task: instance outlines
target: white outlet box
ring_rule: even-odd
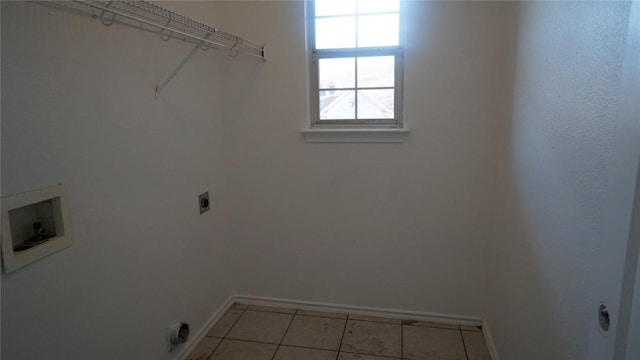
[[[71,245],[73,241],[67,196],[66,191],[63,184],[9,196],[2,198],[2,211],[1,215],[2,227],[2,257],[4,269],[7,273],[61,250]]]

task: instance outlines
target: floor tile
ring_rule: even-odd
[[[260,306],[250,305],[247,310],[261,311],[268,312],[283,313],[290,314],[294,314],[296,313],[296,309],[286,308],[280,307],[264,306]]]
[[[298,310],[297,315],[303,315],[312,316],[325,317],[339,319],[343,319],[347,320],[348,314],[340,313],[328,312],[320,311]]]
[[[338,360],[391,360],[395,358],[386,357],[383,357],[371,355],[355,354],[351,353],[347,353],[341,352],[339,355]]]
[[[313,349],[301,348],[285,346],[280,346],[278,349],[274,360],[336,360],[337,351],[333,351]]]
[[[207,334],[207,336],[220,337],[225,337],[229,331],[240,317],[244,310],[234,309],[232,308],[227,311],[216,323],[213,327]]]
[[[242,341],[238,341],[225,339],[218,347],[210,359],[213,360],[271,360],[277,348],[277,345]]]
[[[481,332],[482,330],[481,326],[470,326],[462,325],[460,326],[461,330],[466,331],[474,331]]]
[[[492,360],[486,344],[484,336],[481,332],[475,331],[462,331],[464,342],[468,356],[468,360]]]
[[[338,350],[339,348],[345,326],[346,320],[305,316],[300,316],[296,315],[293,320],[281,344],[321,349],[332,350]]]
[[[234,309],[244,310],[248,308],[248,305],[243,304],[239,304],[235,303],[232,306],[233,310]]]
[[[359,315],[349,314],[349,320],[369,321],[396,324],[401,324],[402,322],[401,320],[397,319],[386,318],[380,317],[371,316],[363,315]]]
[[[341,351],[364,354],[397,357],[401,357],[401,325],[362,321],[357,321],[349,320],[347,324],[342,342]]]
[[[434,322],[423,321],[407,320],[403,320],[403,325],[423,326],[440,328],[451,329],[459,330],[461,328],[457,325]]]
[[[205,360],[209,359],[209,357],[214,351],[218,345],[223,339],[210,337],[205,337],[196,347],[187,358],[189,360]]]
[[[238,321],[233,327],[226,338],[241,340],[246,340],[270,343],[279,344],[283,337],[294,315],[246,310],[242,315]]]
[[[466,355],[461,333],[459,330],[404,325],[403,330],[403,358],[414,360],[438,360],[442,359],[453,360],[466,360]]]

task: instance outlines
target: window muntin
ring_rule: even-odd
[[[364,126],[401,127],[403,55],[401,40],[402,17],[400,0],[316,0],[310,3],[309,17],[311,53],[312,126]]]

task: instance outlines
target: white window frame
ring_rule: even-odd
[[[307,28],[310,83],[309,93],[310,97],[311,128],[320,130],[325,129],[403,129],[403,100],[405,19],[406,15],[405,6],[405,0],[400,0],[399,23],[399,46],[334,49],[315,49],[315,5],[314,0],[306,0]],[[319,81],[319,60],[329,58],[356,57],[366,57],[369,56],[394,56],[395,61],[394,76],[394,119],[374,119],[320,120],[319,100],[320,96]],[[353,90],[357,92],[358,88],[356,84]]]

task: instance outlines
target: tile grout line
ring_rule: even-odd
[[[432,325],[428,325],[406,324],[403,322],[407,320],[401,320],[401,322],[397,323],[381,321],[370,320],[366,320],[347,318],[347,320],[352,321],[365,322],[372,323],[385,324],[394,325],[411,326],[421,328],[432,328],[448,330],[461,330],[460,326],[451,324],[443,323],[434,323],[436,324],[451,325],[456,326],[455,328],[443,326]],[[300,315],[303,316],[313,316],[311,315]],[[337,317],[332,319],[338,319]],[[343,318],[339,320],[344,320]]]
[[[223,337],[223,339],[224,339],[228,336],[231,331],[239,321],[241,317],[245,314],[246,310],[247,309],[242,309],[241,312],[240,316],[236,319],[231,327],[227,331]],[[237,310],[239,309],[234,309]]]
[[[312,317],[319,318],[331,319],[340,320],[345,320],[349,319],[347,317],[343,318],[334,317],[317,315],[299,314],[296,313],[296,316]]]
[[[389,321],[377,320],[365,319],[351,318],[352,315],[356,316],[368,316],[370,315],[347,314],[347,319],[350,320],[355,321],[370,322],[377,323],[392,324],[396,324],[394,325],[400,324],[402,325],[404,321],[408,321],[407,320],[392,318],[380,318],[382,319],[386,319]],[[397,322],[392,322],[392,320],[399,321],[399,323]],[[371,316],[369,317],[374,317],[376,316]]]
[[[283,341],[286,336],[295,317],[298,311],[298,309],[295,309],[294,313],[289,315],[292,315],[291,319],[287,327],[280,340],[279,345],[278,343],[275,351],[271,359],[272,360],[274,360],[277,354],[279,349],[281,346]]]
[[[293,309],[294,313],[287,313],[281,312],[250,309],[248,307],[245,309],[233,309],[241,311],[240,315],[222,338],[220,342],[206,359],[210,359],[216,351],[221,345],[224,340],[228,340],[241,341],[262,344],[277,345],[276,349],[270,360],[274,360],[296,316],[322,318],[345,321],[341,338],[337,351],[336,360],[340,359],[340,353],[343,352],[349,354],[360,354],[355,352],[341,350],[349,321],[385,324],[394,325],[390,322],[370,320],[351,319],[351,314],[345,314],[348,318],[342,319],[328,316],[299,314],[300,309]],[[278,344],[260,341],[251,340],[235,339],[228,337],[232,330],[237,324],[241,318],[247,311],[280,314],[292,316],[290,321]],[[376,355],[389,359],[405,359],[404,354],[404,322],[402,319],[400,324],[401,330],[401,352],[399,358],[383,355]],[[469,354],[468,354],[462,328],[458,325],[458,330],[462,338],[463,346],[465,353],[465,358],[469,360]],[[289,345],[293,347],[314,350],[331,350],[305,346]],[[440,328],[436,326],[423,326],[410,324],[405,326],[425,327],[453,330],[449,328]]]
[[[460,329],[459,329],[462,340],[463,346],[465,352],[465,356],[467,360],[469,360],[469,356],[466,348],[466,344],[464,339],[464,335],[461,326]]]
[[[271,345],[280,345],[277,343],[273,343],[261,341],[253,340],[240,339],[232,338],[224,338],[227,340],[239,342],[245,342],[258,344]],[[300,346],[294,346],[297,347],[302,347]],[[315,348],[311,348],[309,349],[313,349]],[[288,346],[290,345],[285,345]]]
[[[424,325],[406,324],[402,324],[405,326],[410,326],[420,328],[430,328],[448,330],[460,330],[460,328],[458,325],[456,328],[440,326],[428,325]]]
[[[399,325],[401,326],[401,349],[400,347],[401,352],[400,355],[401,359],[404,359],[404,324]]]
[[[349,320],[367,322],[379,323],[394,324],[399,324],[395,322],[391,322],[392,320],[399,321],[401,325],[403,321],[407,321],[406,319],[388,318],[380,318],[389,320],[389,321],[365,319],[351,319],[350,316],[367,316],[374,317],[376,316],[364,315],[352,314],[346,313],[334,312],[334,314],[338,314],[345,315],[345,318],[339,317],[334,317],[326,315],[314,314],[298,314],[299,310],[306,311],[310,311],[318,313],[322,313],[322,311],[309,310],[301,309],[294,309],[297,311],[293,313],[288,312],[271,310],[255,309],[247,308],[246,311],[262,312],[273,313],[277,313],[291,315],[305,316],[325,318],[329,318],[339,320]],[[415,325],[413,326],[433,327],[435,326],[421,325]]]
[[[215,347],[211,353],[207,356],[205,360],[211,359],[211,358],[215,352],[219,347],[222,343],[224,339],[225,338],[221,338],[220,341]]]
[[[337,350],[329,350],[331,349],[313,347],[297,345],[283,344],[282,345],[282,346],[298,348],[303,349],[315,350],[324,351],[334,352]],[[228,338],[228,340],[240,342],[246,342],[258,344],[273,345],[279,345],[275,343],[270,343],[261,341],[251,340],[238,339]]]
[[[276,314],[291,315],[295,315],[295,312],[293,313],[282,312],[272,311],[259,310],[253,309],[249,309],[249,308],[244,311],[258,312]]]
[[[244,313],[246,309],[234,309],[233,306],[227,311],[232,310],[240,310],[241,312],[242,313],[238,317],[233,324],[221,339],[220,341],[206,359],[211,359],[216,350],[220,347],[222,343],[230,332],[232,328],[236,325],[240,318]],[[226,314],[226,312],[223,316],[223,318]]]
[[[337,360],[339,360],[340,356],[341,348],[344,338],[346,330],[349,320],[349,314],[347,314],[347,318],[343,321],[345,321],[345,325],[344,325],[342,334],[339,345],[337,350],[336,359]]]
[[[402,360],[402,358],[395,357],[391,356],[378,354],[374,355],[372,354],[360,353],[348,351],[342,351],[340,352],[350,354],[357,355],[370,356],[383,358],[390,359]]]

